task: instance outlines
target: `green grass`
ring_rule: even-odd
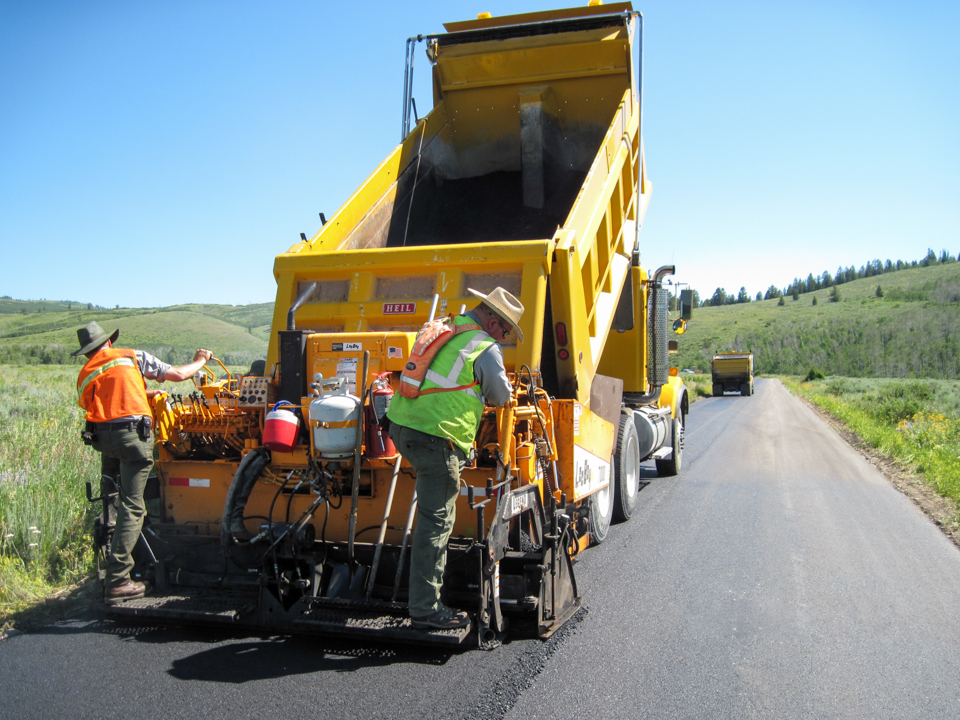
[[[905,270],[840,284],[840,302],[829,302],[829,288],[801,295],[796,302],[787,296],[782,307],[776,299],[717,307],[698,308],[679,341],[678,367],[708,371],[713,353],[723,351],[753,351],[757,373],[803,375],[813,366],[827,374],[857,377],[932,378],[956,378],[960,372],[960,263],[955,263]],[[876,286],[882,287],[883,297],[876,297]]]
[[[916,380],[910,381],[827,377],[813,382],[800,382],[795,379],[783,378],[784,384],[794,392],[804,396],[842,421],[868,443],[885,455],[895,458],[911,466],[942,495],[952,499],[960,510],[960,380]]]
[[[99,457],[83,445],[79,437],[83,415],[75,400],[76,369],[69,367],[18,367],[0,366],[0,626],[26,605],[89,577],[92,566],[91,534],[92,510],[85,497],[84,483],[99,477]]]
[[[712,376],[708,373],[704,374],[681,374],[680,376],[691,395],[691,401],[694,401],[700,397],[708,397],[712,396]]]

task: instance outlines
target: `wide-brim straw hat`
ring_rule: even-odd
[[[524,311],[524,307],[516,297],[501,287],[497,287],[487,295],[468,287],[468,292],[477,297],[510,325],[515,332],[520,342],[523,342],[523,334],[518,324]]]
[[[108,341],[115,342],[119,335],[119,328],[109,335],[101,328],[97,322],[93,321],[86,326],[77,330],[77,333],[81,348],[70,355],[73,356],[84,355],[100,347]]]

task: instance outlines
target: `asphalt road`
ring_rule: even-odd
[[[551,718],[958,718],[960,708],[960,552],[902,495],[776,381],[758,381],[755,396],[701,399],[691,407],[682,476],[659,480],[650,466],[637,513],[629,523],[615,527],[606,543],[583,554],[575,567],[586,609],[550,641],[514,641],[491,652],[445,653],[359,646],[308,638],[244,636],[206,630],[119,624],[94,615],[0,642],[0,718],[252,717],[387,718]]]

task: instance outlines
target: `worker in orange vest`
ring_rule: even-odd
[[[140,534],[145,513],[144,491],[153,463],[153,444],[151,434],[152,412],[146,388],[146,379],[178,382],[192,378],[213,355],[209,350],[197,349],[191,364],[174,367],[143,351],[112,347],[119,335],[119,329],[108,336],[95,321],[77,331],[81,347],[71,356],[84,355],[88,358],[79,375],[77,385],[79,406],[87,413],[84,440],[100,453],[102,470],[101,493],[118,492],[115,527],[105,570],[105,599],[110,603],[141,597],[146,593],[145,584],[131,580],[130,574],[134,564],[132,554]],[[103,518],[108,524],[111,518]]]

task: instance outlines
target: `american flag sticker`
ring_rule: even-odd
[[[398,347],[388,346],[388,358],[396,358],[403,359],[403,352],[402,348]]]
[[[210,479],[199,478],[171,477],[168,484],[172,486],[193,487],[210,487]]]

